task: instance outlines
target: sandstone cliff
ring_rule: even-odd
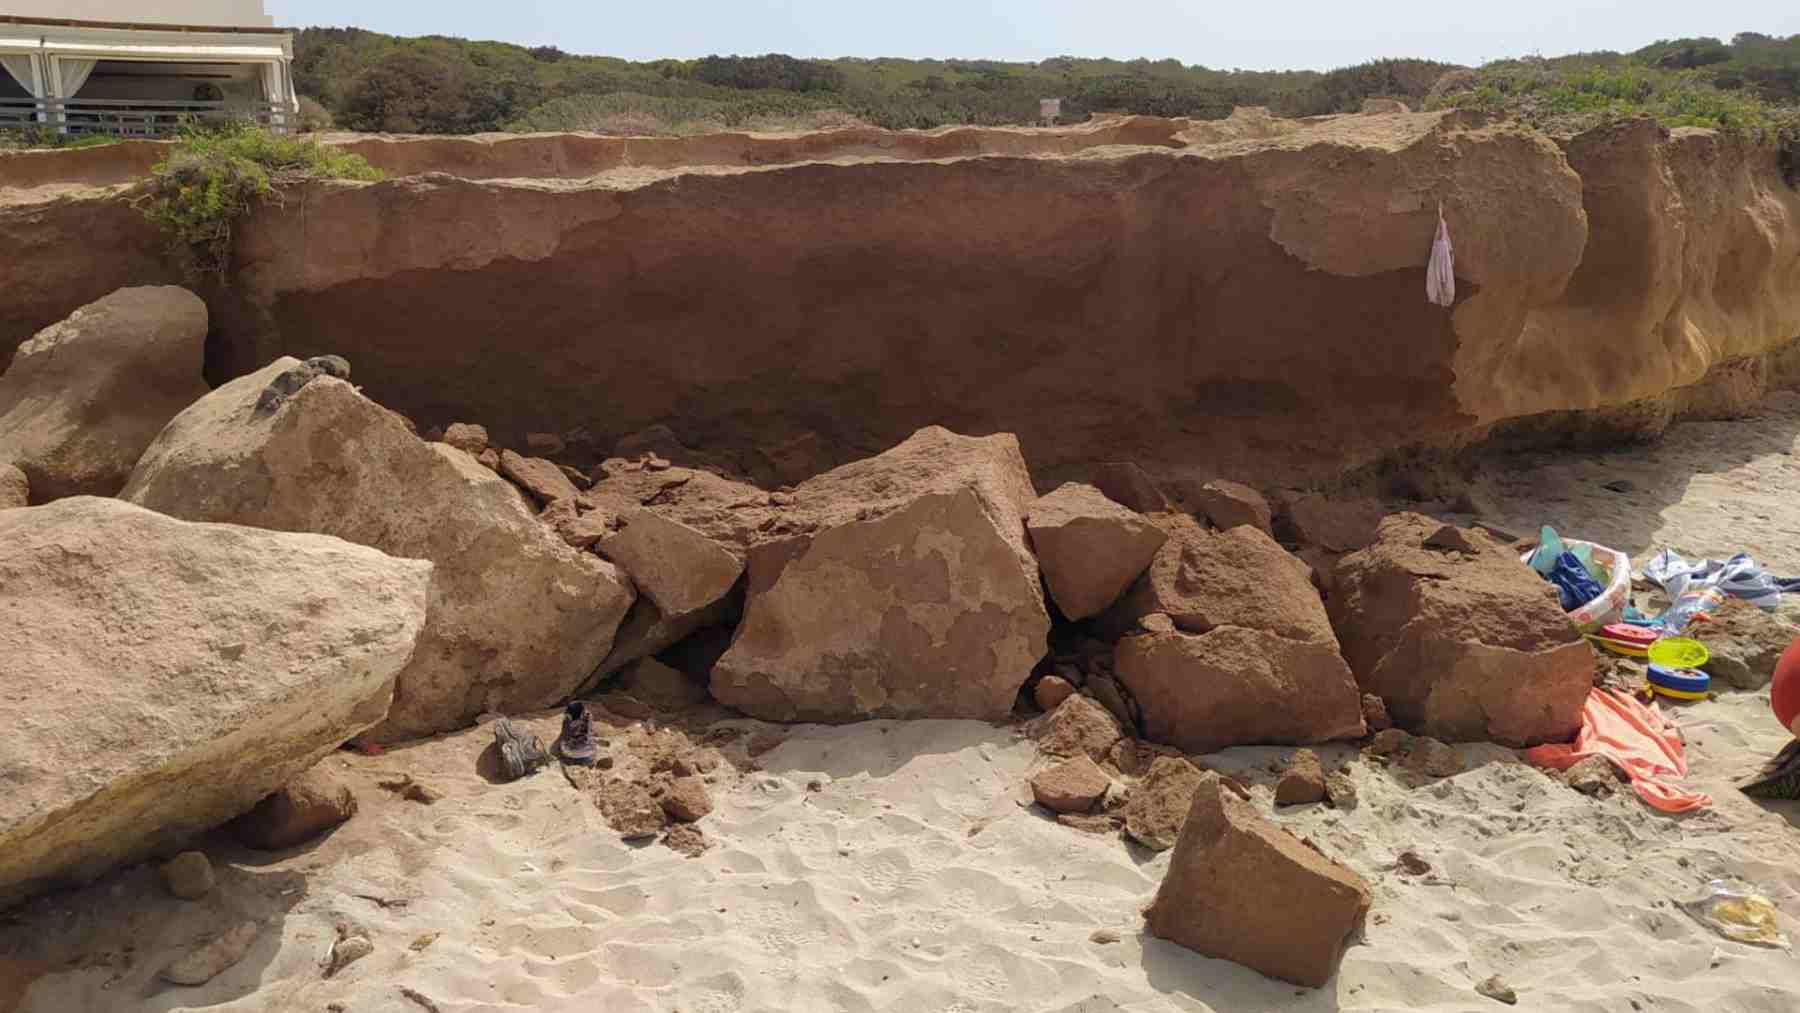
[[[1444,112],[1289,121],[1244,112],[1220,124],[1134,119],[1084,131],[844,131],[799,137],[364,139],[347,142],[398,172],[456,170],[309,188],[240,228],[231,290],[210,292],[209,372],[216,383],[285,353],[346,355],[372,396],[428,425],[479,417],[505,442],[580,426],[609,439],[658,423],[765,476],[770,447],[812,446],[811,473],[881,450],[934,422],[967,433],[1015,431],[1038,479],[1052,482],[1096,461],[1131,457],[1157,473],[1283,480],[1335,474],[1405,445],[1462,443],[1502,428],[1603,423],[1654,433],[1674,411],[1730,412],[1785,376],[1780,355],[1800,334],[1800,194],[1780,180],[1772,153],[1707,132],[1628,124],[1557,141],[1527,128]],[[173,270],[115,190],[0,203],[0,225],[23,252],[0,261],[0,355],[41,325],[120,284],[167,280]],[[1458,302],[1447,311],[1425,303],[1422,272],[1441,202],[1457,247]]]

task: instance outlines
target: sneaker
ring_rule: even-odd
[[[596,750],[591,718],[582,702],[577,701],[569,704],[565,712],[558,749],[562,757],[568,762],[580,765],[588,765],[595,762]]]

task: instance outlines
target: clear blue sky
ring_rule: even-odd
[[[1513,0],[1488,4],[1429,0],[1269,0],[1253,4],[1185,0],[566,0],[268,0],[265,7],[281,26],[350,25],[400,35],[438,34],[557,46],[568,52],[644,59],[780,52],[803,57],[876,56],[1034,60],[1060,55],[1167,58],[1224,69],[1325,69],[1383,56],[1414,56],[1470,64],[1496,58],[1600,49],[1630,50],[1661,38],[1710,35],[1726,38],[1745,29],[1778,36],[1800,33],[1800,0]]]

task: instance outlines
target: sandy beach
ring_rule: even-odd
[[[170,898],[151,866],[132,867],[78,891],[42,898],[0,919],[0,1011],[439,1011],[957,1011],[1478,1011],[1503,1008],[1474,987],[1495,974],[1517,990],[1518,1009],[1572,1011],[1789,1011],[1800,1008],[1800,968],[1791,954],[1721,939],[1677,908],[1715,878],[1742,881],[1775,901],[1790,935],[1800,912],[1800,805],[1756,805],[1732,788],[1787,740],[1770,715],[1766,689],[1683,706],[1694,788],[1714,796],[1711,810],[1678,819],[1653,812],[1627,789],[1600,800],[1577,793],[1496,746],[1459,746],[1467,771],[1438,781],[1373,764],[1351,743],[1319,750],[1328,767],[1344,766],[1359,789],[1357,808],[1272,807],[1273,772],[1289,750],[1243,747],[1204,757],[1208,766],[1243,777],[1260,809],[1367,878],[1376,896],[1371,916],[1328,987],[1304,990],[1146,936],[1141,916],[1169,861],[1124,839],[1077,833],[1031,805],[1027,778],[1043,761],[1019,725],[937,721],[781,728],[743,720],[710,789],[716,809],[699,823],[712,847],[699,858],[619,841],[592,802],[553,766],[514,784],[491,783],[476,762],[492,737],[481,727],[367,757],[342,751],[325,762],[357,790],[361,812],[327,837],[275,855],[244,850],[219,833],[206,843],[220,886],[196,903]],[[1531,454],[1488,467],[1478,489],[1495,525],[1524,534],[1543,522],[1633,554],[1668,544],[1693,557],[1748,551],[1777,574],[1800,573],[1800,508],[1794,505],[1800,397],[1776,396],[1751,420],[1676,425],[1660,444],[1605,453]],[[156,973],[193,944],[248,919],[261,927],[247,957],[202,987],[163,984]],[[323,970],[341,925],[367,935],[374,952],[327,979]],[[442,796],[427,806],[380,786],[403,773]],[[752,760],[745,746],[758,732],[785,738]],[[547,741],[555,736],[556,713],[524,722]],[[1426,860],[1420,875],[1396,865],[1403,850]]]

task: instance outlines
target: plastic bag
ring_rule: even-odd
[[[1530,556],[1529,565],[1542,576],[1548,578],[1562,555],[1568,550],[1563,541],[1552,527],[1546,525],[1541,528],[1538,546]]]
[[[1453,305],[1455,297],[1454,262],[1453,249],[1447,225],[1440,205],[1438,226],[1429,261],[1426,285],[1428,301],[1443,308]]]
[[[1788,937],[1778,929],[1776,908],[1773,903],[1760,895],[1732,888],[1723,881],[1715,880],[1708,884],[1707,893],[1697,900],[1679,903],[1680,907],[1698,921],[1725,938],[1746,944],[1785,949],[1789,947]]]

